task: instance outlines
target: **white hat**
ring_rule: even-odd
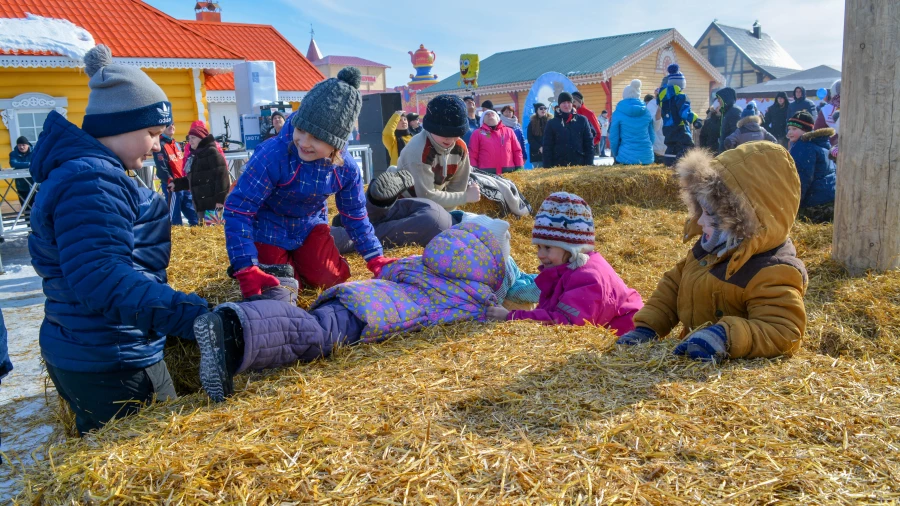
[[[491,218],[485,215],[477,215],[466,212],[463,216],[462,223],[470,223],[478,225],[490,231],[496,238],[500,244],[504,263],[509,256],[511,249],[511,235],[509,231],[509,223],[503,220]]]
[[[624,88],[623,95],[623,99],[641,99],[641,90],[642,82],[638,79],[633,79],[629,85]]]

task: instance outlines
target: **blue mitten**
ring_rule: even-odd
[[[635,329],[623,335],[617,340],[617,344],[624,345],[633,345],[645,343],[654,340],[658,338],[657,334],[652,329],[645,327],[636,327]]]
[[[706,361],[718,361],[728,358],[727,345],[727,334],[725,328],[721,325],[715,325],[696,331],[678,345],[674,350],[674,355],[686,355],[691,358]]]

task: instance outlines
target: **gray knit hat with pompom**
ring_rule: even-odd
[[[358,90],[361,82],[361,73],[356,67],[344,67],[335,78],[330,78],[316,84],[303,98],[298,110],[292,117],[292,126],[303,130],[340,151],[343,150],[360,114],[362,99]]]
[[[89,85],[91,89],[81,129],[96,138],[106,137],[134,131],[155,126],[162,126],[173,123],[171,105],[162,89],[140,69],[132,66],[114,63],[110,49],[104,45],[97,45],[84,55],[85,71],[89,77]]]

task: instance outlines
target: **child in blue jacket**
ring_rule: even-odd
[[[833,128],[814,129],[814,117],[805,110],[795,113],[787,122],[787,136],[790,142],[790,153],[796,166],[801,185],[801,195],[798,218],[815,223],[824,223],[833,221],[836,189],[836,170],[834,162],[829,157],[831,147],[829,139],[836,133]]]
[[[659,108],[663,122],[664,142],[667,148],[664,157],[665,166],[674,166],[678,159],[682,157],[686,151],[694,146],[691,130],[692,125],[696,128],[701,128],[702,122],[699,117],[691,109],[690,101],[684,91],[686,87],[686,81],[677,64],[671,64],[667,69],[666,85],[660,92],[658,98]]]
[[[301,284],[329,288],[350,278],[349,266],[336,247],[327,222],[326,199],[333,194],[344,225],[357,250],[375,276],[393,259],[384,258],[382,247],[368,218],[360,170],[344,147],[360,112],[362,102],[359,87],[361,76],[359,69],[348,67],[340,71],[337,77],[320,82],[305,96],[298,110],[290,116],[278,136],[267,141],[255,151],[225,204],[225,230],[228,255],[243,296],[247,298],[260,294],[262,290],[279,284],[279,279],[260,270],[259,264],[279,265],[292,264],[296,280]]]
[[[168,287],[166,271],[170,255],[170,229],[168,209],[162,198],[151,190],[139,187],[125,171],[141,169],[144,157],[159,150],[159,135],[172,120],[171,105],[162,89],[137,67],[113,63],[108,47],[100,45],[89,51],[84,58],[91,91],[81,129],[54,111],[49,114],[35,148],[30,169],[33,179],[41,185],[32,213],[29,249],[35,271],[41,277],[46,298],[44,319],[39,336],[41,352],[51,381],[76,414],[76,427],[81,434],[102,427],[108,420],[136,412],[145,402],[175,398],[176,394],[162,354],[167,334],[193,340],[193,320],[208,311],[207,302],[195,294],[185,294]]]

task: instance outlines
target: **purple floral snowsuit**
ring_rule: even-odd
[[[218,306],[236,311],[244,331],[244,358],[239,371],[282,366],[301,360],[309,360],[330,355],[334,347],[362,342],[379,342],[394,333],[411,331],[434,325],[469,320],[484,321],[486,307],[499,303],[494,293],[503,283],[504,265],[500,243],[489,230],[474,224],[464,223],[438,234],[426,247],[423,255],[401,259],[384,268],[381,279],[351,282],[332,287],[323,293],[308,312],[282,301],[262,300]]]

